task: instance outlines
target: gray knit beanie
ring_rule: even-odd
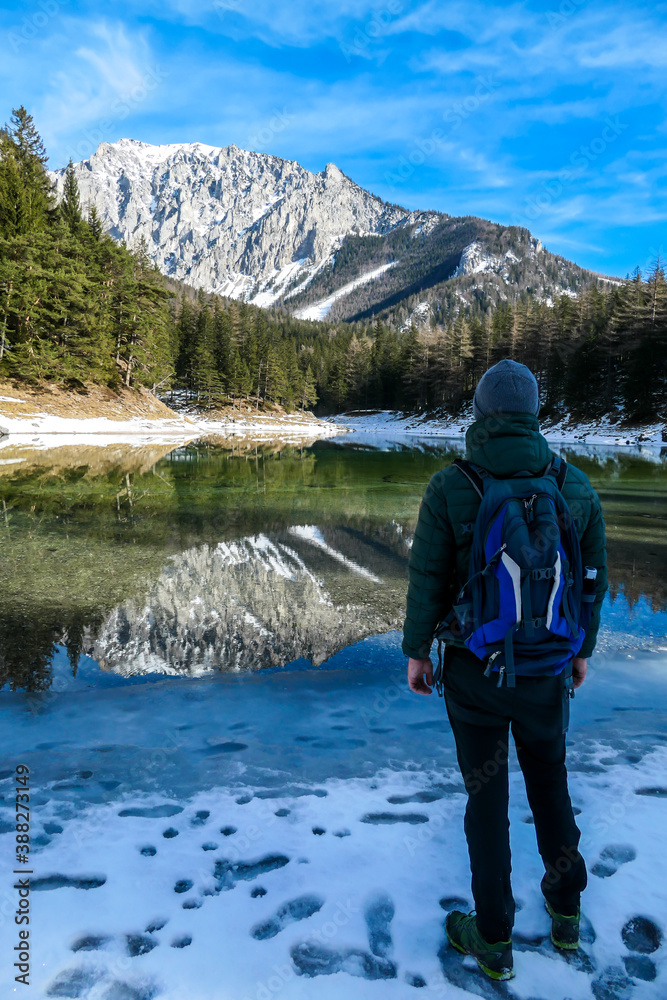
[[[476,421],[493,414],[508,413],[528,413],[537,416],[540,406],[538,387],[535,377],[527,366],[509,359],[504,359],[488,370],[479,381],[473,398],[473,414]]]

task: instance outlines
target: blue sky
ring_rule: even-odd
[[[477,0],[442,2],[438,0],[298,0],[170,0],[89,4],[75,0],[7,3],[0,15],[2,120],[21,102],[33,113],[54,167],[89,156],[100,142],[129,137],[155,143],[193,141],[255,149],[295,160],[316,172],[332,160],[363,188],[410,208],[434,208],[454,215],[475,214],[501,223],[525,225],[553,251],[608,274],[624,275],[636,266],[646,269],[658,253],[667,253],[667,3],[566,0],[501,4]]]

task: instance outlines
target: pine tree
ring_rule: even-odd
[[[301,393],[301,409],[302,411],[313,406],[317,403],[318,399],[316,388],[316,383],[310,365],[309,365],[303,375]]]
[[[54,215],[55,207],[52,186],[45,169],[47,158],[42,141],[28,112],[22,107],[13,110],[10,124],[5,126],[0,141],[0,235],[10,237],[44,230]]]
[[[354,333],[347,348],[345,358],[345,380],[347,387],[347,396],[350,401],[360,405],[367,406],[367,393],[371,370],[371,344],[366,338],[358,339]]]
[[[78,183],[71,158],[66,169],[64,184],[63,196],[60,206],[60,213],[63,220],[72,232],[75,232],[80,226],[82,219]]]
[[[101,219],[95,205],[92,205],[89,210],[87,220],[91,237],[96,242],[100,242],[104,231]]]

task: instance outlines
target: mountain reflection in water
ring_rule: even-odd
[[[156,580],[144,602],[129,601],[113,611],[98,630],[91,652],[102,668],[128,674],[156,671],[195,674],[214,669],[245,669],[281,665],[303,657],[318,665],[340,649],[366,636],[399,627],[407,557],[406,546],[398,525],[394,529],[393,545],[375,541],[371,535],[362,538],[348,529],[298,525],[270,537],[262,533],[231,542],[194,547],[172,558]]]
[[[212,670],[245,670],[285,664],[304,657],[316,666],[341,649],[367,636],[401,627],[411,538],[423,489],[433,473],[460,454],[460,444],[442,440],[373,445],[357,435],[302,447],[239,441],[195,444],[169,451],[169,446],[73,448],[38,451],[6,444],[0,455],[0,568],[4,582],[0,621],[0,681],[14,688],[48,689],[54,648],[65,645],[74,672],[82,652],[91,655],[102,669],[126,676],[154,672],[196,676]],[[667,607],[664,524],[667,516],[667,463],[659,458],[599,449],[564,454],[588,473],[602,499],[608,525],[611,593],[623,593],[631,606],[642,596],[655,611]]]

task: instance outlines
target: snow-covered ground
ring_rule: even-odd
[[[319,670],[290,669],[198,679],[122,679],[85,660],[73,679],[64,654],[57,658],[53,690],[32,696],[0,693],[0,716],[10,757],[1,773],[0,849],[5,860],[14,855],[13,808],[15,765],[29,764],[32,801],[31,987],[16,986],[9,956],[18,940],[13,915],[18,896],[8,873],[2,892],[0,995],[95,1000],[342,1000],[405,1000],[417,986],[425,997],[459,1000],[476,996],[550,1000],[660,1000],[666,995],[667,969],[664,834],[667,804],[664,708],[667,698],[665,644],[641,654],[613,652],[613,619],[608,650],[593,658],[589,677],[574,702],[568,767],[591,878],[585,897],[584,945],[569,959],[552,949],[539,889],[541,867],[521,778],[512,759],[511,810],[515,895],[519,904],[515,932],[516,980],[496,990],[444,942],[445,910],[470,906],[469,874],[462,824],[465,799],[442,701],[409,694],[397,633],[376,637],[344,650]]]
[[[468,411],[456,418],[402,413],[398,411],[353,411],[321,419],[308,414],[274,414],[242,412],[216,420],[207,418],[191,407],[174,414],[171,418],[158,417],[154,418],[134,417],[124,420],[114,420],[104,417],[64,417],[45,412],[25,413],[0,413],[0,448],[11,439],[21,438],[37,447],[53,446],[51,435],[58,435],[58,443],[105,444],[127,440],[136,443],[187,442],[198,438],[214,436],[226,437],[280,438],[286,440],[315,440],[349,432],[353,435],[361,434],[368,443],[388,442],[402,438],[463,438],[472,418]],[[556,444],[577,444],[635,448],[644,453],[659,451],[664,445],[663,437],[667,437],[667,426],[663,423],[622,429],[606,420],[572,424],[566,421],[544,426],[542,430],[547,440]],[[22,402],[19,397],[0,396],[0,404]]]
[[[313,417],[296,414],[276,415],[241,415],[220,420],[212,420],[193,414],[176,415],[172,418],[149,418],[133,417],[126,420],[113,420],[105,417],[69,418],[43,412],[28,415],[0,415],[0,446],[20,437],[36,447],[51,447],[55,444],[72,443],[102,445],[126,440],[135,444],[139,440],[146,443],[174,442],[181,443],[208,436],[244,436],[295,439],[330,437],[345,432],[345,427],[318,420]],[[57,442],[51,438],[57,435]]]
[[[398,436],[464,438],[466,431],[472,420],[472,413],[466,413],[456,418],[405,414],[398,411],[353,411],[325,418],[328,422],[344,425],[352,431],[388,440]],[[542,432],[548,441],[555,443],[601,445],[613,447],[638,447],[642,450],[660,449],[664,445],[663,434],[667,435],[667,425],[661,423],[633,428],[620,428],[606,420],[594,422],[578,422],[574,424],[564,421],[557,424],[543,426]]]
[[[304,417],[297,414],[279,415],[263,415],[259,413],[252,416],[240,416],[236,418],[217,420],[196,418],[196,423],[200,436],[246,436],[301,440],[336,436],[347,431],[344,425],[337,425],[311,417]]]

